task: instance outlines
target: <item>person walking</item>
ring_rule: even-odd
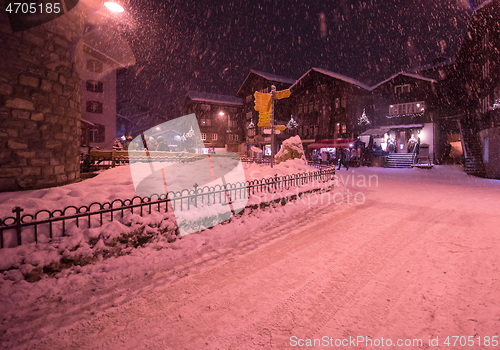
[[[339,171],[342,165],[348,170],[349,168],[347,164],[346,163],[346,158],[345,153],[341,147],[339,150],[340,152],[339,166],[338,169]]]

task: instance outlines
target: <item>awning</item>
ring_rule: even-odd
[[[381,127],[379,128],[369,129],[364,132],[359,135],[361,136],[367,136],[382,137],[392,129],[389,127]]]
[[[252,145],[250,149],[254,152],[258,153],[262,153],[263,151],[261,149],[254,146],[253,147]]]
[[[81,119],[81,122],[88,125],[93,126],[95,126],[95,124],[91,122],[84,119]]]
[[[355,141],[357,140],[354,139],[334,139],[330,140],[322,140],[311,144],[306,147],[310,148],[349,148],[351,144]]]
[[[371,135],[375,137],[384,137],[385,134],[392,130],[411,129],[416,129],[423,128],[423,124],[409,124],[405,125],[396,125],[384,126],[377,128],[369,129],[362,133],[361,134],[360,136],[369,136]]]

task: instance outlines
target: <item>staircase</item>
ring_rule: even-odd
[[[411,168],[413,163],[413,154],[411,153],[391,153],[386,156],[385,165],[385,167],[390,168]]]
[[[464,169],[467,174],[471,175],[480,176],[484,176],[485,172],[484,170],[484,166],[482,162],[482,147],[480,143],[477,135],[472,128],[464,126],[463,124],[459,122],[460,133],[463,144],[465,147],[464,153],[465,159]]]

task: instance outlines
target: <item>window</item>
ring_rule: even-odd
[[[215,133],[213,134],[212,135],[212,141],[217,141],[217,134]]]
[[[347,124],[343,123],[341,125],[341,133],[345,134],[347,132],[346,125]]]
[[[249,111],[251,112],[247,112],[246,114],[246,118],[247,120],[252,118],[253,114],[253,112]]]
[[[248,103],[251,102],[253,99],[253,95],[248,95],[245,100],[247,104]]]
[[[229,124],[228,122],[229,125],[228,125],[230,129],[233,128],[237,128],[237,121],[233,120],[229,120]]]
[[[248,129],[248,132],[247,133],[249,137],[251,137],[255,136],[255,129]]]
[[[103,91],[103,83],[98,81],[88,80],[86,83],[86,90],[90,92],[102,93]]]
[[[234,142],[234,141],[238,141],[239,138],[238,135],[229,134],[229,141]]]
[[[298,114],[302,114],[303,112],[303,105],[301,104],[299,104],[298,109]]]
[[[340,108],[340,100],[341,99],[337,98],[335,100],[335,107],[336,109]]]
[[[90,128],[89,131],[89,141],[92,142],[98,142],[100,143],[105,142],[105,125],[96,124]]]
[[[486,49],[488,47],[489,41],[489,33],[487,29],[483,37],[482,38],[482,45],[483,49]]]
[[[209,118],[201,118],[200,121],[200,126],[211,126],[211,119]]]
[[[480,109],[481,113],[486,113],[488,112],[490,108],[489,95],[486,96],[480,100]]]
[[[394,88],[394,90],[395,94],[408,93],[410,92],[410,84],[406,84],[402,85],[396,85]]]
[[[320,101],[316,101],[314,106],[314,110],[317,111],[319,111]]]
[[[421,101],[416,102],[402,104],[392,105],[389,106],[389,112],[388,116],[394,116],[405,115],[410,114],[423,113],[425,109],[425,102]]]
[[[201,138],[204,142],[206,139],[206,133],[201,133]]]
[[[490,62],[488,59],[484,64],[482,68],[483,79],[485,79],[489,78],[490,72]]]
[[[313,102],[310,102],[309,104],[309,108],[308,112],[311,113],[313,112],[314,106]]]
[[[346,108],[347,100],[348,99],[344,96],[343,98],[342,96],[341,102],[341,106],[342,108]]]
[[[103,105],[101,102],[95,101],[87,101],[86,104],[86,111],[90,113],[99,113],[97,114],[103,113]]]
[[[103,69],[103,63],[99,61],[95,60],[87,60],[87,70],[93,72],[98,73],[102,73]]]
[[[201,110],[205,111],[209,111],[211,110],[211,106],[207,104],[201,104]]]

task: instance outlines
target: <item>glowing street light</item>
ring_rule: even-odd
[[[110,11],[119,13],[124,12],[124,8],[119,4],[115,2],[107,1],[108,2],[104,2],[104,6],[110,10]]]
[[[219,113],[219,117],[220,115],[221,117],[225,115],[223,111],[220,111]]]

